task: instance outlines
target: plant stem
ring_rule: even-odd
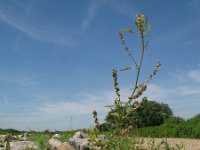
[[[133,57],[131,52],[129,52],[128,56],[129,56],[136,66],[137,69],[138,67],[138,66],[134,58],[135,57]]]
[[[130,104],[132,100],[132,98],[134,95],[138,86],[138,83],[141,69],[144,56],[145,47],[144,42],[144,36],[143,32],[141,32],[141,36],[142,46],[142,52],[140,60],[140,63],[138,68],[137,75],[135,83],[134,89],[131,95],[131,98],[129,99],[128,104]]]

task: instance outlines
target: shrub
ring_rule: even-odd
[[[174,116],[167,118],[164,123],[169,124],[173,123],[174,124],[183,123],[186,121],[184,119],[178,116]]]
[[[150,127],[138,128],[133,131],[132,134],[139,136],[148,137],[169,137],[186,138],[195,138],[200,139],[200,122],[198,121],[199,117],[200,116],[195,116],[187,121],[181,122],[178,121],[182,120],[180,121],[184,121],[179,117],[175,117],[179,119],[169,119],[170,121],[168,121],[167,121],[163,124],[159,126]],[[179,122],[180,123],[177,123],[173,122],[174,121],[174,120]],[[170,122],[172,120],[173,120],[172,122]]]
[[[156,101],[143,101],[138,109],[137,109],[131,113],[130,114],[128,119],[123,121],[124,125],[122,126],[136,125],[137,127],[141,127],[156,126],[161,124],[164,123],[165,120],[172,116],[172,112],[170,107],[167,104],[155,102]],[[106,122],[110,124],[115,124],[117,120],[116,116],[114,116],[110,115],[117,111],[115,111],[114,109],[110,111],[106,117]],[[134,104],[133,104],[134,106],[137,102]]]
[[[0,134],[9,134],[13,135],[20,134],[24,133],[24,131],[19,131],[15,129],[0,129]]]
[[[109,123],[103,123],[99,125],[99,130],[102,131],[107,131],[112,129],[112,125]]]

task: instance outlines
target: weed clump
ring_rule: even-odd
[[[112,110],[116,110],[110,115],[116,118],[115,122],[111,126],[115,127],[115,130],[114,130],[108,135],[106,139],[103,140],[98,137],[99,131],[98,126],[99,128],[99,124],[96,111],[93,112],[93,116],[95,124],[95,129],[90,132],[89,139],[91,143],[92,143],[94,147],[89,146],[92,149],[96,149],[96,148],[109,150],[114,149],[118,150],[119,149],[131,149],[132,145],[135,141],[131,140],[127,133],[128,133],[135,128],[134,124],[131,124],[127,122],[127,121],[130,116],[130,114],[139,108],[143,102],[147,100],[147,98],[145,97],[137,103],[133,103],[133,101],[141,97],[143,93],[147,88],[147,83],[155,76],[159,69],[161,65],[159,61],[156,66],[152,72],[146,80],[143,80],[140,84],[139,81],[140,75],[142,67],[144,56],[145,50],[146,50],[148,46],[148,42],[145,42],[145,36],[149,34],[152,27],[148,25],[148,17],[146,17],[142,14],[138,14],[137,16],[136,14],[136,21],[134,22],[136,27],[136,32],[132,29],[121,29],[118,33],[119,36],[123,46],[128,55],[129,59],[133,62],[134,67],[127,65],[123,68],[119,70],[121,71],[132,70],[136,70],[136,78],[134,84],[133,82],[133,86],[131,94],[126,101],[121,101],[120,90],[118,80],[118,76],[117,74],[118,70],[114,69],[112,71],[112,75],[114,84],[114,88],[116,96],[116,99],[114,100],[114,104],[105,106]],[[122,33],[123,32],[125,32],[138,34],[141,40],[141,53],[140,58],[138,63],[127,45],[124,37]],[[127,144],[127,141],[133,141],[129,143],[131,145]]]

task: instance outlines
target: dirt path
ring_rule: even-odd
[[[172,147],[176,147],[176,144],[180,145],[184,144],[183,145],[185,149],[186,150],[200,150],[200,140],[198,139],[192,139],[176,138],[168,138],[167,137],[167,141],[171,148]],[[156,145],[160,144],[163,140],[166,140],[165,138],[154,138],[155,144]],[[143,138],[145,142],[146,147],[148,142],[153,140],[149,138]]]

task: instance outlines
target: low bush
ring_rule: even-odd
[[[174,116],[167,118],[164,123],[169,124],[173,123],[176,124],[185,122],[186,121],[182,118],[178,116]]]
[[[0,135],[3,134],[10,134],[15,135],[24,133],[24,131],[19,131],[15,129],[1,129],[0,127]]]
[[[132,134],[139,136],[146,137],[168,137],[187,138],[193,138],[200,139],[200,115],[198,115],[186,121],[184,121],[181,119],[177,117],[169,120],[167,121],[163,124],[159,126],[151,127],[138,128],[132,131]]]

